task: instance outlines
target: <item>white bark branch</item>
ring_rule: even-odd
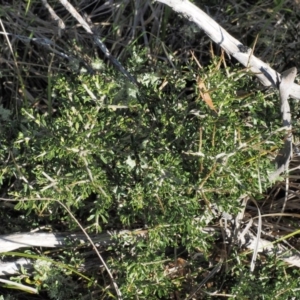
[[[66,240],[68,239],[84,243],[87,243],[87,237],[83,234],[53,233],[19,233],[15,234],[4,235],[0,236],[0,253],[7,252],[22,248],[34,247],[49,247],[49,248],[62,246],[66,244]],[[102,234],[92,237],[93,241],[100,246],[106,246],[112,243],[111,235],[107,233],[102,233]]]
[[[67,243],[65,238],[69,238],[75,241],[88,244],[85,234],[47,233],[19,233],[17,234],[6,235],[0,236],[0,253],[12,251],[20,248],[36,246],[37,247],[64,247]],[[263,252],[267,255],[271,255],[275,254],[280,259],[294,266],[300,267],[300,255],[296,252],[291,250],[287,250],[284,246],[279,244],[278,243],[276,248],[271,242],[264,239],[259,239],[249,232],[245,236],[244,246],[250,250],[254,249],[256,244],[259,243],[258,252]],[[0,276],[11,275],[18,273],[21,266],[29,270],[32,265],[32,260],[23,258],[14,261],[6,262],[0,262]],[[99,247],[105,248],[109,245],[113,245],[115,242],[109,233],[102,233],[91,237],[94,243]],[[118,232],[118,236],[127,235],[134,235],[143,238],[147,237],[147,230],[133,231],[128,231],[126,230]],[[218,231],[218,229],[214,227],[207,227],[202,230],[208,234],[213,234],[214,231]]]
[[[233,37],[216,22],[200,9],[196,6],[187,0],[154,0],[168,5],[175,11],[184,15],[188,19],[196,23],[209,37],[211,39],[226,51],[228,55],[232,56],[242,64],[250,69],[253,74],[257,77],[264,86],[272,86],[278,89],[281,77],[282,76],[270,67],[270,66],[253,55],[251,55],[252,51],[250,48],[245,47],[238,40]],[[289,97],[300,100],[300,85],[293,83],[290,88]]]

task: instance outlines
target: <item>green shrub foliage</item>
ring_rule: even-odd
[[[280,143],[280,135],[275,131],[280,127],[279,110],[274,104],[274,100],[260,93],[252,82],[252,77],[243,71],[217,69],[217,61],[207,68],[199,70],[195,65],[179,66],[172,70],[164,62],[149,67],[145,54],[136,50],[128,66],[132,72],[138,74],[139,88],[128,83],[124,78],[107,68],[96,74],[72,74],[68,77],[57,74],[51,78],[51,92],[45,110],[24,106],[16,121],[5,111],[0,115],[11,123],[16,122],[13,141],[2,145],[1,158],[8,149],[12,155],[2,171],[0,180],[14,182],[6,191],[12,196],[20,200],[16,208],[29,214],[34,214],[53,224],[65,224],[65,230],[74,230],[78,227],[56,200],[63,202],[90,233],[111,230],[143,228],[148,230],[147,239],[129,234],[113,248],[109,261],[123,295],[132,300],[136,294],[141,299],[156,299],[166,297],[175,289],[182,289],[185,279],[166,275],[166,268],[174,258],[174,250],[169,253],[165,249],[182,249],[186,256],[197,250],[209,256],[217,237],[204,233],[202,228],[214,222],[222,212],[234,214],[239,210],[239,197],[245,194],[259,196],[267,187],[267,175],[272,169],[269,156]],[[202,78],[211,97],[218,113],[212,110],[199,95],[196,77]],[[191,278],[197,278],[197,263],[191,270]]]

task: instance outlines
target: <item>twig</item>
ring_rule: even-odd
[[[77,224],[84,234],[88,240],[91,244],[94,250],[105,268],[110,278],[116,292],[119,300],[123,300],[122,295],[118,287],[116,282],[113,277],[109,269],[101,255],[98,250],[95,244],[92,240],[91,238],[85,230],[80,223],[74,216],[72,213],[61,201],[57,200],[58,203],[68,212],[71,217]]]
[[[68,1],[64,0],[59,0],[61,3],[70,13],[81,25],[89,34],[91,34],[94,39],[95,44],[99,47],[104,54],[106,58],[110,60],[119,70],[122,74],[126,76],[132,83],[138,86],[138,82],[136,80],[121,64],[115,57],[111,55],[111,54],[105,45],[95,33],[93,32],[88,24]]]
[[[222,257],[221,257],[219,262],[214,268],[202,281],[197,287],[186,299],[186,300],[190,300],[196,293],[198,293],[202,286],[211,278],[218,272],[219,272],[222,266],[224,258]]]
[[[47,0],[42,0],[42,2],[45,7],[48,11],[52,18],[52,19],[58,23],[58,35],[61,36],[61,30],[63,30],[65,29],[65,25],[62,19],[59,17],[48,3]]]

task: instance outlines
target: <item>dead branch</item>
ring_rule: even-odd
[[[71,234],[67,233],[19,233],[15,234],[5,235],[0,236],[0,253],[12,251],[20,248],[31,247],[50,247],[48,248],[63,247],[68,245],[69,241],[82,245],[89,245],[89,242],[84,234],[80,233],[75,233]],[[243,246],[250,250],[254,250],[255,246],[259,243],[258,252],[268,255],[275,255],[280,259],[294,266],[300,267],[300,255],[294,251],[288,249],[284,246],[279,244],[275,247],[274,244],[267,240],[261,238],[258,240],[249,230],[246,235],[242,246]],[[139,230],[131,231],[125,230],[117,232],[114,236],[118,239],[113,238],[111,233],[103,233],[91,236],[91,238],[98,248],[106,249],[108,246],[115,245],[121,237],[129,236],[138,236],[141,238],[147,238],[148,230]],[[0,276],[11,275],[16,274],[22,266],[27,269],[31,267],[32,261],[24,258],[9,262],[0,262]],[[218,232],[218,228],[212,227],[205,227],[202,231],[210,235],[214,231]]]
[[[281,81],[281,75],[271,68],[270,66],[253,55],[252,49],[245,46],[231,35],[217,23],[199,8],[187,0],[155,0],[168,5],[175,11],[184,15],[188,19],[196,23],[208,36],[212,40],[225,50],[228,55],[233,57],[250,70],[260,81],[266,87],[272,86],[278,89]],[[300,86],[294,82],[290,88],[289,97],[300,100]]]

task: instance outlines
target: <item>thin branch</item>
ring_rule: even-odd
[[[119,300],[123,299],[122,296],[121,292],[118,287],[116,282],[113,277],[109,269],[101,255],[98,250],[95,244],[89,235],[85,230],[80,223],[74,216],[72,213],[61,201],[57,200],[57,201],[69,214],[72,218],[77,224],[84,234],[89,242],[90,242],[94,250],[105,268],[110,278],[116,292]]]
[[[108,59],[112,62],[114,66],[118,68],[118,70],[130,80],[133,84],[138,85],[137,81],[136,80],[121,64],[115,57],[111,55],[111,54],[105,45],[100,39],[92,30],[88,24],[76,10],[68,1],[64,0],[59,0],[61,3],[69,12],[81,25],[89,34],[91,34],[94,39],[95,44],[99,47],[107,59]]]

